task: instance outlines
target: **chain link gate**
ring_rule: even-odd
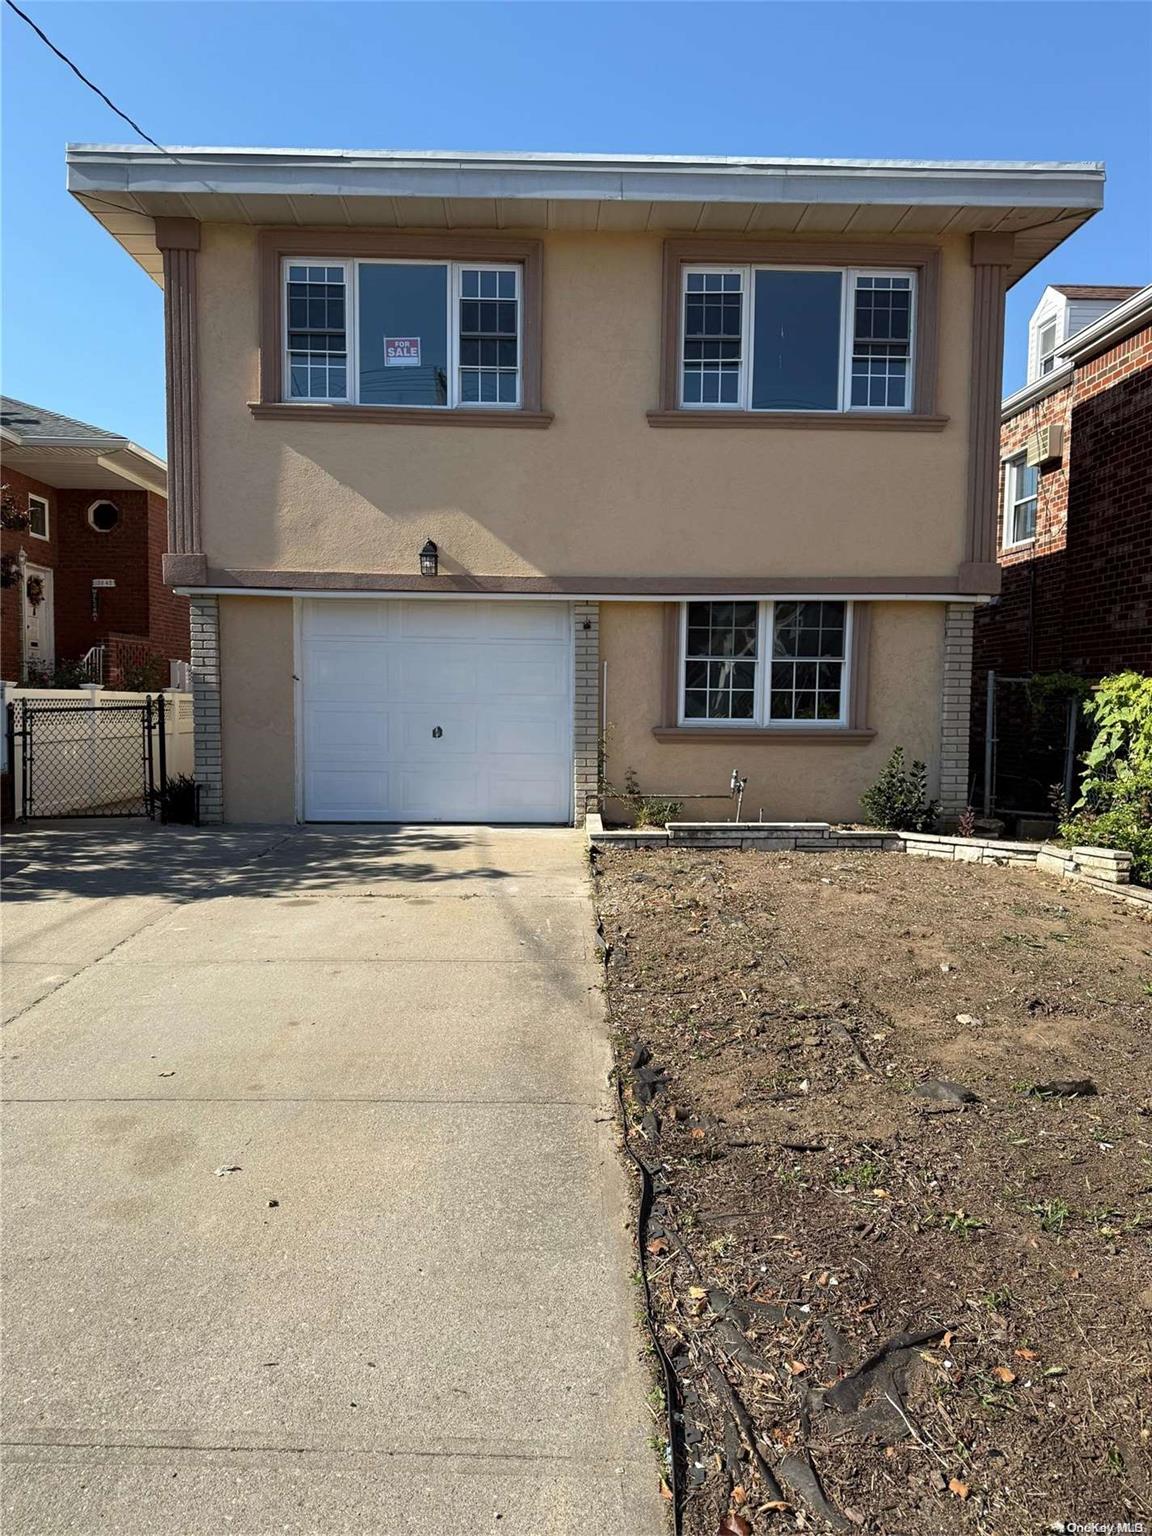
[[[166,776],[165,701],[161,693],[140,703],[57,703],[24,699],[11,706],[14,744],[18,743],[20,774],[19,808],[22,819],[94,817],[161,817]]]

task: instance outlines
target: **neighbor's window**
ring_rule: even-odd
[[[718,407],[770,411],[909,410],[912,401],[914,273],[768,267],[690,267],[683,268],[681,359],[681,405],[690,408]]]
[[[47,540],[49,536],[49,504],[46,498],[32,494],[28,495],[29,533],[34,537]]]
[[[287,353],[290,399],[425,408],[484,406],[518,407],[521,402],[521,269],[518,265],[394,260],[358,260],[335,264],[286,263]]]
[[[1029,541],[1035,536],[1037,516],[1039,473],[1038,466],[1027,464],[1024,454],[1005,462],[1004,470],[1004,544],[1008,546]]]
[[[681,706],[683,724],[727,722],[750,726],[795,725],[831,726],[846,721],[846,668],[850,628],[850,605],[840,601],[781,600],[773,602],[697,602],[684,604]]]
[[[1054,316],[1039,328],[1037,341],[1038,373],[1042,377],[1054,370],[1056,360],[1055,355],[1057,344],[1057,321]]]

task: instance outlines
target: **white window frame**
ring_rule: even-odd
[[[523,408],[524,368],[524,266],[523,262],[399,257],[340,258],[311,255],[307,257],[283,256],[281,269],[282,361],[282,399],[286,404],[359,404],[359,285],[361,268],[391,265],[441,267],[447,268],[446,294],[448,353],[448,398],[445,405],[398,405],[382,402],[364,402],[366,409],[414,411],[479,410],[517,411]],[[288,341],[288,270],[295,265],[338,267],[344,270],[347,389],[344,397],[291,395],[291,365]],[[465,401],[460,398],[460,323],[461,275],[464,270],[516,273],[517,336],[516,401]]]
[[[681,602],[679,620],[677,688],[677,722],[680,727],[711,729],[733,729],[787,733],[801,731],[845,729],[849,723],[854,637],[854,601],[844,599],[799,595],[778,599],[782,602],[843,602],[845,613],[844,640],[840,696],[840,714],[834,719],[790,720],[773,719],[770,714],[772,643],[777,599],[757,601],[757,651],[755,659],[756,675],[753,718],[749,719],[715,718],[685,715],[688,613],[689,602]],[[735,601],[721,596],[700,601],[722,602]]]
[[[913,268],[867,267],[848,268],[834,265],[757,262],[745,265],[694,262],[681,264],[677,356],[677,408],[687,411],[740,410],[762,415],[782,414],[773,408],[756,408],[751,405],[753,363],[754,277],[760,271],[809,272],[834,272],[841,275],[840,365],[837,407],[794,412],[790,409],[781,413],[829,416],[838,414],[897,415],[912,412],[916,385],[918,271]],[[910,326],[906,399],[903,406],[859,406],[851,404],[851,381],[854,341],[856,283],[859,277],[901,277],[910,280]],[[741,354],[737,404],[714,402],[687,402],[684,395],[685,358],[684,353],[687,294],[688,275],[740,275],[742,283]]]
[[[34,538],[48,542],[51,538],[50,505],[48,498],[35,493],[28,493],[29,535]],[[33,502],[43,508],[44,520],[44,533],[38,533],[32,526],[32,512]]]
[[[1035,542],[1039,513],[1040,472],[1037,466],[1037,482],[1035,496],[1017,497],[1017,481],[1019,469],[1027,467],[1026,452],[1021,451],[1003,460],[1004,479],[1003,498],[1003,526],[1002,549],[1007,550],[1023,548]],[[1028,501],[1034,501],[1036,505],[1032,533],[1016,538],[1016,509]]]
[[[1052,313],[1038,322],[1036,331],[1037,377],[1045,377],[1055,370],[1057,352],[1061,344],[1059,332],[1060,327],[1058,314]],[[1043,349],[1043,336],[1050,326],[1052,330],[1052,347],[1046,353]],[[1049,367],[1045,368],[1045,363],[1050,363]]]

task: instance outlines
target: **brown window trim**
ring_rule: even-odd
[[[721,425],[747,425],[938,430],[948,421],[937,413],[940,247],[893,243],[858,243],[839,240],[820,241],[710,240],[697,237],[665,240],[663,264],[663,308],[660,407],[648,417],[651,426],[692,425]],[[679,406],[680,295],[682,266],[695,263],[806,265],[810,264],[852,267],[905,267],[917,271],[915,328],[914,391],[911,412],[880,415],[873,411],[825,413],[717,412]]]
[[[948,416],[916,414],[912,412],[879,414],[870,412],[790,412],[727,410],[681,407],[668,411],[651,411],[647,413],[648,426],[656,428],[714,428],[864,430],[938,432],[948,424]]]
[[[692,741],[715,740],[725,742],[745,740],[793,742],[832,741],[846,742],[871,740],[876,733],[868,724],[870,658],[873,603],[844,599],[852,605],[852,641],[847,679],[848,705],[846,724],[825,727],[811,727],[781,722],[770,726],[708,726],[679,724],[681,677],[681,601],[664,604],[663,653],[662,722],[652,730],[658,741]]]
[[[495,427],[529,429],[547,428],[554,419],[552,413],[519,409],[485,409],[481,407],[433,408],[291,402],[249,402],[249,410],[255,419],[312,420],[415,426]]]
[[[254,416],[313,416],[317,419],[374,421],[380,424],[441,424],[487,426],[520,425],[547,426],[552,418],[541,406],[542,307],[543,303],[543,242],[534,239],[465,234],[410,234],[384,230],[268,228],[258,234],[261,283],[260,336],[260,399],[250,407]],[[523,267],[521,393],[522,407],[497,410],[469,407],[423,409],[380,406],[305,404],[287,400],[284,394],[281,272],[284,258],[317,256],[354,258],[410,258],[420,260],[519,262]]]
[[[836,743],[841,744],[864,743],[875,739],[876,731],[869,728],[831,727],[826,729],[783,727],[717,727],[679,726],[675,727],[653,727],[652,734],[657,741],[665,743],[693,743],[718,741],[727,744],[752,741],[757,743],[790,744]]]

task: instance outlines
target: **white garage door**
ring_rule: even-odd
[[[302,680],[304,819],[348,820],[566,823],[571,817],[572,773],[571,739],[573,647],[571,610],[567,603],[334,599],[304,601],[302,620]]]

